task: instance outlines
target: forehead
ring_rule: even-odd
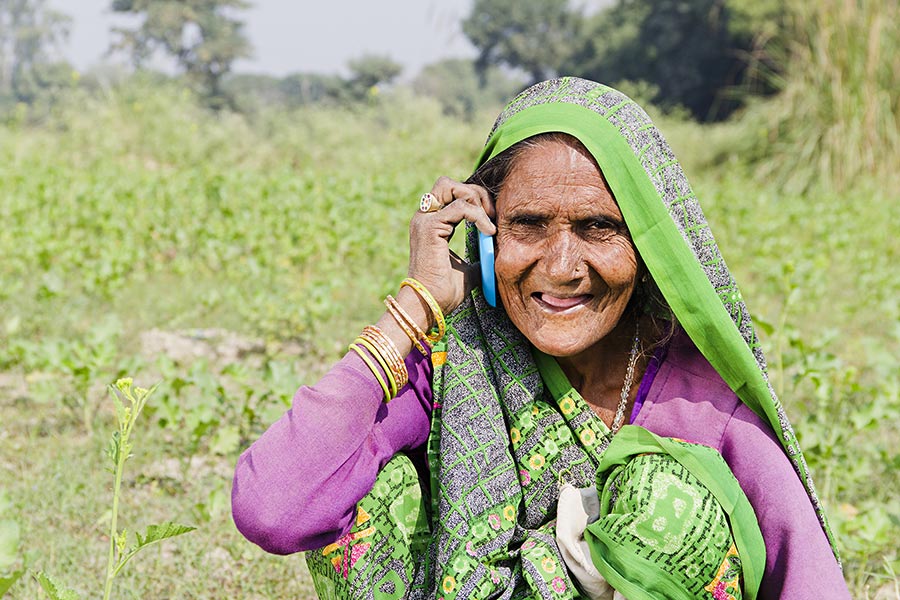
[[[594,213],[598,211],[620,214],[617,203],[596,162],[586,149],[574,138],[565,137],[538,141],[522,150],[515,158],[497,199],[497,207],[500,212],[525,209],[576,212],[582,214]]]

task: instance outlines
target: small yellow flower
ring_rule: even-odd
[[[541,562],[541,566],[544,571],[548,573],[553,573],[556,569],[556,564],[554,560],[550,557],[545,557]]]
[[[583,429],[579,435],[579,438],[582,444],[586,446],[590,446],[596,441],[596,437],[593,431],[589,429]]]
[[[448,576],[444,578],[442,585],[443,591],[446,593],[451,593],[455,589],[456,581],[453,576]]]
[[[521,440],[521,436],[520,432],[518,428],[510,428],[510,439],[513,444],[517,444]]]
[[[535,454],[530,458],[529,462],[530,466],[534,469],[539,469],[544,466],[545,462],[544,457],[540,454]]]
[[[512,522],[515,518],[515,510],[513,506],[507,505],[503,510],[503,515],[506,520]]]
[[[567,396],[562,399],[559,404],[561,410],[563,414],[567,415],[571,413],[574,409],[574,403],[572,399]]]

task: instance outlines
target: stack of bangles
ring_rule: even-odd
[[[375,326],[367,326],[348,348],[360,356],[375,376],[385,394],[385,402],[391,401],[408,381],[408,373],[404,360],[396,346],[382,330]],[[384,301],[389,312],[414,345],[423,355],[427,354],[425,346],[431,347],[444,336],[446,329],[444,316],[437,302],[424,285],[412,278],[407,278],[401,283],[400,288],[409,287],[414,290],[427,305],[431,311],[436,323],[436,329],[426,334],[392,296],[388,295]],[[371,360],[370,356],[375,358],[378,366]],[[387,382],[382,374],[387,376]]]

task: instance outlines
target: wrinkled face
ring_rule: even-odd
[[[498,230],[495,267],[500,297],[513,323],[540,350],[555,357],[574,357],[591,348],[611,332],[621,319],[635,286],[638,265],[636,253],[617,203],[594,161],[584,149],[574,144],[553,140],[525,149],[515,160],[496,201]]]

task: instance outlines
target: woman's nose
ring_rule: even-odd
[[[556,234],[550,239],[543,258],[547,274],[557,281],[565,282],[583,276],[585,269],[585,265],[580,248],[579,242],[572,233],[563,231]]]

